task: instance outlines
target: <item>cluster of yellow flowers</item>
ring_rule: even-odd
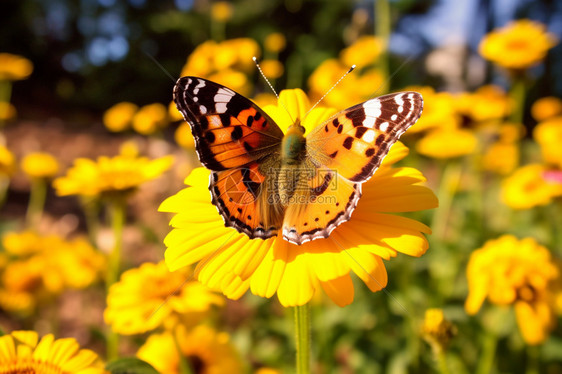
[[[12,232],[3,235],[2,244],[5,251],[2,255],[1,261],[0,290],[0,305],[6,310],[24,313],[30,313],[38,306],[67,289],[79,289],[87,287],[101,279],[106,267],[106,259],[104,255],[93,248],[86,239],[81,238],[66,240],[56,235],[40,235],[32,231]]]
[[[8,53],[0,53],[0,125],[13,118],[16,116],[16,108],[10,103],[11,97],[11,85],[13,81],[27,79],[31,74],[33,70],[33,64],[27,59],[21,56]]]

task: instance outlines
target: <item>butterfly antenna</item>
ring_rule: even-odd
[[[338,84],[350,73],[357,67],[354,63],[347,72],[343,74],[327,92],[310,108],[307,112],[304,117],[305,117],[322,101]]]
[[[143,50],[141,51],[156,64],[175,84],[176,80],[152,55],[147,52]]]
[[[272,91],[273,92],[281,105],[286,111],[293,122],[294,122],[294,120],[291,116],[290,112],[289,111],[285,105],[280,99],[279,96],[270,82],[265,75],[258,62],[256,57],[254,56],[252,59],[260,73]]]

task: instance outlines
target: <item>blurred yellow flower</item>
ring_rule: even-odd
[[[555,97],[550,96],[541,98],[534,102],[531,108],[531,113],[534,119],[539,122],[554,117],[562,115],[562,99]]]
[[[86,374],[105,374],[104,365],[97,353],[87,349],[81,349],[77,341],[72,338],[55,339],[52,334],[46,335],[39,340],[38,334],[33,331],[14,331],[11,333],[0,337],[0,367],[3,373],[63,373]]]
[[[548,249],[540,245],[532,238],[527,238],[520,240],[511,235],[505,235],[493,240],[487,241],[483,247],[473,252],[468,263],[467,273],[469,292],[465,305],[466,312],[472,315],[477,313],[486,298],[493,304],[505,306],[514,305],[520,331],[525,341],[529,344],[538,344],[545,340],[556,322],[552,291],[552,285],[559,277],[559,271],[554,262]]]
[[[157,103],[153,103],[142,107],[133,115],[132,124],[133,129],[138,133],[144,135],[150,135],[166,127],[168,123],[168,110],[163,104]]]
[[[103,116],[103,122],[105,126],[109,131],[116,132],[121,132],[126,130],[130,128],[132,124],[133,117],[138,110],[138,106],[132,103],[128,102],[121,102],[113,106],[106,111]]]
[[[443,310],[438,308],[426,309],[424,321],[422,328],[422,335],[427,342],[432,346],[432,348],[438,352],[444,350],[449,344],[456,332],[453,324],[445,318]]]
[[[254,101],[258,106],[262,108],[268,105],[276,105],[277,103],[277,97],[272,93],[261,93],[256,95],[252,101]]]
[[[16,169],[16,162],[15,157],[11,151],[6,147],[0,144],[0,176],[9,177],[13,175]]]
[[[492,140],[486,147],[482,157],[482,169],[493,172],[502,175],[506,175],[514,171],[519,164],[520,156],[520,146],[519,142],[523,136],[525,128],[521,124],[507,123],[503,123],[499,127],[495,126],[491,127],[492,132],[491,136]]]
[[[190,124],[184,122],[179,125],[174,134],[174,138],[177,144],[183,148],[188,149],[194,149],[195,147],[194,138],[191,132]]]
[[[562,116],[551,118],[538,124],[533,131],[533,137],[540,146],[542,157],[545,163],[556,166],[558,169],[562,169]]]
[[[494,85],[487,85],[479,87],[474,93],[463,93],[456,98],[456,109],[462,114],[468,117],[475,122],[480,122],[494,120],[500,120],[510,114],[512,105],[511,100],[503,89]]]
[[[286,45],[286,40],[285,36],[281,33],[277,32],[269,34],[264,41],[264,45],[265,49],[271,52],[277,53],[285,49]]]
[[[170,223],[173,228],[164,241],[167,247],[165,255],[167,266],[173,270],[199,262],[197,276],[201,282],[233,299],[239,298],[250,288],[252,293],[264,297],[271,297],[276,294],[283,306],[303,305],[310,301],[314,295],[322,290],[338,305],[343,306],[353,302],[354,288],[351,276],[352,271],[374,292],[382,289],[387,284],[387,275],[383,261],[402,253],[419,257],[429,248],[424,234],[430,233],[429,228],[417,221],[391,213],[430,209],[437,206],[437,198],[427,187],[420,185],[426,180],[417,169],[392,166],[406,156],[409,150],[399,142],[391,148],[379,169],[369,181],[362,184],[363,195],[350,221],[336,228],[327,239],[319,239],[297,246],[277,237],[264,240],[252,240],[246,235],[224,226],[224,222],[212,204],[208,188],[209,171],[203,168],[194,169],[185,181],[189,187],[166,199],[160,207],[160,211],[175,213]],[[279,95],[290,113],[281,106],[268,106],[263,109],[284,129],[303,116],[311,104],[302,90],[285,90]],[[309,131],[334,111],[316,107],[301,124]]]
[[[276,60],[263,60],[259,63],[265,76],[271,79],[276,79],[282,76],[284,71],[284,68],[282,63]]]
[[[512,22],[502,28],[495,29],[486,35],[480,43],[479,48],[480,53],[484,58],[493,62],[500,66],[510,69],[524,69],[536,64],[543,60],[548,52],[557,42],[553,35],[545,31],[545,27],[543,24],[526,19],[516,21]]]
[[[259,57],[260,51],[259,46],[256,41],[248,38],[237,38],[223,41],[219,43],[212,41],[207,41],[197,46],[188,58],[186,63],[182,69],[181,76],[191,75],[208,79],[226,86],[246,96],[250,96],[252,85],[246,74],[256,68],[251,57]]]
[[[436,93],[432,87],[426,86],[410,86],[403,89],[405,90],[418,92],[422,95],[424,102],[423,114],[417,122],[406,132],[406,136],[421,132],[435,128],[444,129],[454,129],[460,125],[460,118],[456,110],[455,103],[455,98],[450,92],[442,92]]]
[[[476,150],[478,145],[478,141],[475,135],[471,131],[464,129],[456,129],[435,129],[429,132],[416,143],[416,149],[419,153],[428,157],[442,159],[459,157],[474,153]]]
[[[166,332],[149,336],[146,342],[137,352],[137,356],[150,364],[161,373],[172,374],[180,374],[180,360],[185,358],[193,373],[220,374],[224,373],[233,374],[243,373],[243,368],[239,356],[231,342],[228,334],[224,332],[218,332],[210,327],[201,325],[189,330],[180,325],[174,333]]]
[[[347,76],[324,98],[322,104],[329,107],[337,107],[343,109],[360,103],[372,97],[376,92],[377,88],[382,86],[383,78],[377,69],[370,68],[359,72],[355,71]],[[328,59],[320,64],[309,77],[308,82],[310,89],[310,95],[312,100],[318,100],[338,81],[345,72],[349,70],[350,66],[343,64],[340,60],[334,59]]]
[[[35,306],[67,289],[79,289],[87,287],[99,280],[105,269],[106,261],[104,255],[95,250],[86,239],[78,238],[71,240],[67,240],[55,235],[40,235],[31,231],[25,231],[20,233],[12,232],[5,235],[2,239],[2,243],[7,254],[12,257],[6,264],[1,275],[0,294],[0,305],[7,310],[18,311],[32,310]]]
[[[8,102],[4,102],[0,101],[0,121],[7,121],[12,119],[16,117],[17,112],[15,108],[12,104]]]
[[[32,73],[33,69],[33,64],[27,59],[21,56],[7,53],[0,53],[0,80],[7,80],[12,81],[25,79]]]
[[[166,265],[163,261],[157,264],[145,263],[138,268],[131,269],[122,274],[120,281],[111,286],[107,299],[107,307],[104,313],[105,322],[112,327],[112,330],[118,333],[127,335],[147,332],[161,326],[171,329],[181,321],[194,325],[207,315],[213,306],[223,306],[224,298],[220,295],[216,294],[200,283],[194,280],[189,281],[192,274],[189,269],[173,272],[168,271]]]
[[[281,374],[283,373],[279,370],[267,367],[263,367],[258,369],[253,373],[258,374]]]
[[[171,101],[168,106],[168,115],[171,121],[175,122],[176,121],[183,121],[184,119],[182,115],[177,108],[177,107],[173,101]]]
[[[58,196],[73,195],[107,197],[133,192],[143,183],[157,178],[170,168],[173,162],[173,156],[168,156],[153,160],[143,157],[131,157],[123,155],[113,157],[101,156],[96,161],[83,158],[76,159],[73,166],[67,170],[66,175],[58,178],[52,182]]]
[[[49,153],[41,152],[36,152],[25,155],[21,162],[21,167],[24,173],[31,178],[53,178],[58,172],[59,168],[59,164],[56,158]]]
[[[216,21],[225,22],[231,19],[233,11],[233,5],[226,1],[219,1],[215,2],[211,5],[211,18]]]
[[[374,36],[363,36],[358,39],[350,46],[344,49],[340,54],[340,59],[343,64],[349,68],[353,65],[356,65],[360,69],[370,66],[377,62],[377,60],[385,48],[382,40]]]
[[[529,209],[536,206],[546,205],[550,203],[554,197],[562,195],[562,185],[558,183],[553,183],[545,180],[544,175],[547,170],[543,165],[537,164],[530,164],[517,169],[512,175],[508,177],[502,182],[501,193],[502,200],[505,204],[514,209]]]

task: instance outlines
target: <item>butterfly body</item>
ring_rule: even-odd
[[[305,136],[305,129],[297,119],[284,134],[274,121],[261,109],[249,100],[222,85],[198,77],[184,77],[179,79],[174,89],[174,100],[179,110],[191,127],[200,160],[211,172],[209,187],[212,199],[225,223],[252,238],[266,239],[281,234],[285,240],[299,245],[311,240],[328,237],[333,229],[349,219],[361,196],[361,184],[371,177],[390,148],[407,128],[414,124],[421,114],[424,101],[417,92],[404,92],[373,99],[340,112],[315,128]]]

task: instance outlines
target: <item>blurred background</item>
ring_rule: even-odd
[[[106,361],[125,356],[139,356],[163,373],[186,373],[180,367],[158,367],[168,357],[146,345],[165,338],[166,324],[135,329],[118,319],[135,313],[107,310],[109,288],[126,269],[141,271],[139,283],[175,281],[165,292],[174,292],[191,273],[172,278],[162,269],[143,267],[163,260],[169,217],[156,211],[161,202],[184,187],[183,180],[199,164],[189,129],[171,102],[175,79],[188,74],[223,83],[264,106],[276,101],[251,59],[256,56],[275,89],[302,88],[313,102],[322,96],[353,63],[359,66],[321,104],[341,110],[381,94],[407,89],[421,91],[425,102],[423,118],[402,139],[411,152],[402,164],[420,169],[440,201],[440,208],[409,215],[432,227],[429,252],[419,259],[403,256],[387,261],[390,294],[372,294],[358,281],[354,303],[342,309],[324,297],[313,302],[313,373],[562,373],[562,328],[557,325],[562,308],[559,264],[562,253],[562,155],[559,149],[562,130],[562,2],[555,0],[330,0],[211,1],[201,0],[3,0],[0,6],[0,96],[2,203],[0,218],[3,251],[0,260],[0,324],[5,333],[20,329],[73,338]],[[235,358],[223,367],[188,344],[180,343],[179,356],[190,357],[192,373],[230,372],[292,372],[293,348],[291,314],[276,301],[249,295],[232,302],[215,293],[199,311],[216,331],[202,330],[189,324],[180,342],[212,336],[216,345],[208,351]],[[472,259],[475,251],[488,245],[491,266]],[[57,254],[68,262],[51,264],[53,246],[67,249],[75,255]],[[523,238],[532,240],[530,254],[517,258]],[[479,304],[468,296],[477,291],[484,295]],[[151,299],[151,306],[168,298],[169,293]],[[112,261],[115,246],[121,249],[118,262]],[[493,242],[505,234],[516,239]],[[538,258],[538,269],[527,266]],[[127,173],[150,170],[139,176]],[[90,274],[76,280],[75,273]],[[506,249],[495,254],[495,246]]]

